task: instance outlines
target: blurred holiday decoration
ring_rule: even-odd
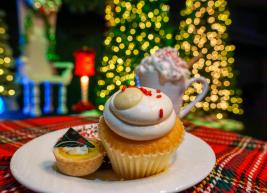
[[[104,104],[108,97],[123,85],[135,85],[135,78],[134,69],[135,65],[139,63],[143,57],[148,55],[156,51],[160,47],[171,45],[173,41],[172,32],[168,24],[169,16],[168,16],[170,7],[166,4],[167,0],[157,1],[144,0],[142,1],[119,0],[107,1],[107,4],[105,8],[105,17],[109,30],[107,31],[104,43],[105,48],[101,66],[99,67],[98,85],[96,89],[97,97],[96,102],[100,111],[104,110]]]
[[[217,119],[222,119],[226,112],[231,112],[235,114],[241,114],[244,112],[240,107],[242,100],[240,97],[240,91],[235,88],[235,82],[233,68],[234,59],[233,54],[235,46],[227,43],[229,38],[227,31],[229,26],[232,22],[230,18],[230,12],[226,9],[227,4],[226,0],[221,0],[217,1],[213,0],[186,0],[186,8],[180,13],[184,19],[181,22],[179,28],[180,32],[176,37],[177,42],[176,47],[179,51],[181,56],[188,61],[193,57],[202,54],[204,58],[202,58],[192,66],[192,72],[194,77],[205,76],[210,84],[210,91],[203,101],[196,104],[196,108],[201,109],[207,112],[215,112]],[[196,95],[201,92],[201,84],[195,83],[192,87],[188,89],[183,97],[186,105],[195,99]]]
[[[43,14],[48,15],[52,13],[57,12],[62,3],[62,1],[60,0],[25,0],[27,3],[31,5],[34,10],[38,11]]]
[[[25,15],[25,18],[23,22],[22,20],[22,25],[24,25],[24,37],[26,42],[28,41],[31,35],[33,26],[39,27],[35,25],[38,21],[33,17],[38,16],[42,20],[44,31],[39,33],[45,33],[41,35],[48,40],[42,42],[45,44],[46,42],[46,50],[47,58],[50,60],[54,60],[58,59],[55,53],[55,44],[56,46],[55,38],[56,22],[57,16],[57,12],[61,5],[61,0],[24,0],[27,8],[27,12],[23,11]]]
[[[18,90],[18,86],[16,82],[15,81],[15,68],[14,63],[15,61],[12,55],[12,51],[8,44],[7,26],[6,25],[4,21],[5,16],[4,12],[0,10],[0,114],[6,112],[4,111],[10,110],[8,111],[16,110],[16,106],[14,98],[15,94],[17,94]]]
[[[80,102],[74,105],[73,105],[72,109],[75,111],[80,112],[88,110],[94,109],[94,107],[90,101],[88,99],[88,91],[89,81],[89,77],[95,75],[95,53],[92,49],[88,49],[84,48],[84,49],[77,50],[74,54],[75,60],[75,64],[74,73],[76,76],[80,76],[81,90],[81,98],[82,98]]]
[[[0,97],[0,115],[5,112],[5,103],[3,97]]]
[[[12,56],[12,51],[8,44],[7,27],[3,20],[4,16],[4,11],[3,13],[0,9],[0,96],[11,96],[15,95],[16,91],[14,73],[14,60]]]
[[[72,74],[73,64],[69,62],[65,62],[59,61],[54,52],[55,39],[56,19],[57,12],[62,2],[58,0],[27,0],[23,1],[18,1],[21,38],[24,40],[21,45],[23,54],[19,70],[19,78],[24,90],[24,100],[23,98],[24,105],[23,110],[24,114],[39,115],[42,113],[49,113],[54,112],[52,94],[52,86],[58,86],[58,105],[55,110],[56,113],[63,114],[67,112],[66,103],[66,87],[70,82],[72,78]],[[43,85],[44,89],[44,104],[42,111],[40,107],[40,85]],[[61,75],[56,71],[62,71]]]

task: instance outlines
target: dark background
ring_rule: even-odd
[[[236,60],[235,65],[235,69],[238,73],[237,80],[238,86],[243,92],[244,107],[245,114],[238,118],[245,123],[245,133],[258,138],[267,140],[267,49],[267,1],[261,0],[229,0],[228,4],[231,14],[231,18],[233,22],[229,30],[229,34],[232,42],[236,47],[235,56]],[[89,11],[83,14],[70,11],[64,4],[58,14],[58,19],[56,36],[57,40],[57,46],[56,50],[59,55],[61,60],[73,61],[73,54],[74,50],[86,45],[95,49],[97,54],[96,66],[100,64],[103,49],[102,44],[105,30],[104,11],[104,4],[103,11],[93,12],[95,11]],[[18,32],[18,26],[16,4],[16,0],[0,0],[0,8],[6,12],[6,21],[9,27],[10,43],[13,49],[15,57],[19,56],[20,52],[18,46],[19,39]],[[180,10],[185,7],[185,0],[170,0],[171,12],[171,24],[178,27],[180,19],[179,14]],[[80,97],[79,79],[75,76],[72,82],[68,89],[68,105],[74,104]],[[94,98],[94,93],[91,89],[90,95]],[[94,84],[95,80],[94,81],[90,84]]]

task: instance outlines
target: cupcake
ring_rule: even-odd
[[[159,90],[143,87],[132,87],[128,88],[124,87],[123,89],[117,92],[106,102],[103,117],[100,118],[99,129],[99,136],[110,159],[114,171],[122,177],[126,179],[133,179],[140,178],[157,174],[167,169],[176,153],[177,148],[182,142],[184,134],[184,129],[180,120],[176,117],[171,100],[163,93]]]
[[[85,176],[90,174],[94,172],[101,166],[104,156],[104,150],[100,141],[96,139],[86,139],[75,130],[70,128],[63,137],[58,140],[54,147],[53,152],[56,159],[56,165],[59,171],[64,174],[72,176]]]

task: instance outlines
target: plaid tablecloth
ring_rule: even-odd
[[[194,129],[190,132],[204,140],[213,148],[217,158],[216,165],[208,177],[207,177],[200,183],[185,192],[267,192],[267,142],[258,140],[237,134],[223,131],[217,129],[198,126],[196,126],[191,123],[186,122],[185,125]],[[32,192],[18,183],[11,175],[9,166],[11,157],[18,148],[30,140],[48,132],[67,127],[94,122],[97,122],[97,119],[68,116],[64,116],[60,117],[56,117],[38,118],[25,120],[7,121],[0,122],[0,193],[15,192]]]

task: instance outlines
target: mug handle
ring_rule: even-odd
[[[198,82],[202,84],[203,86],[202,93],[199,94],[194,101],[190,102],[185,108],[181,110],[179,117],[182,118],[187,114],[189,113],[191,109],[195,106],[196,103],[202,100],[207,93],[209,88],[209,85],[205,78],[201,77],[196,77],[192,78],[186,82],[185,90],[189,87],[195,82]]]

